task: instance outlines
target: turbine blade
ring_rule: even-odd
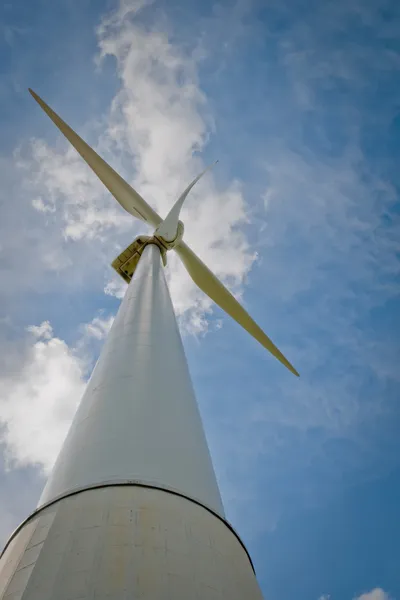
[[[218,160],[217,160],[206,168],[206,169],[195,178],[184,191],[173,206],[166,217],[157,230],[157,235],[161,236],[165,241],[171,242],[175,240],[178,230],[178,224],[180,212],[184,202],[190,191],[203,175],[217,164]]]
[[[228,314],[263,346],[270,352],[285,366],[295,375],[300,376],[297,371],[255,322],[241,305],[220,281],[184,242],[182,242],[174,248],[177,252],[192,279],[204,293],[208,295],[214,302]]]
[[[102,182],[114,197],[125,210],[134,216],[156,227],[161,223],[161,218],[133,188],[109,165],[77,134],[31,89],[29,87],[29,92],[58,128],[77,151]]]

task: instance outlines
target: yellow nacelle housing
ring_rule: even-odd
[[[111,265],[120,276],[129,284],[132,278],[143,251],[146,246],[151,243],[157,245],[160,249],[164,266],[166,265],[166,248],[161,244],[159,240],[154,237],[146,236],[143,235],[136,238],[111,264]]]

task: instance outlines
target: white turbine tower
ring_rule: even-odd
[[[190,184],[163,220],[129,184],[125,181],[30,89],[35,99],[125,210],[155,228],[153,237],[139,236],[112,264],[129,285],[61,451],[35,511],[14,531],[0,558],[0,600],[258,600],[262,598],[248,552],[237,534],[226,520],[161,262],[169,250],[175,250],[195,283],[294,374],[299,374],[233,296],[182,240],[183,228],[178,216],[186,197],[201,175]]]

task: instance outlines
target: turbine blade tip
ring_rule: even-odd
[[[300,377],[300,375],[298,371],[291,365],[289,369],[296,377]]]
[[[28,90],[32,97],[33,97],[38,103],[40,99],[39,96],[31,89],[33,88],[28,88]]]

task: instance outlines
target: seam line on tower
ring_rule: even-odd
[[[16,528],[7,541],[0,555],[0,560],[11,542],[15,537],[28,522],[40,514],[42,511],[66,498],[83,493],[90,490],[111,487],[117,487],[128,486],[154,489],[180,497],[184,498],[189,501],[201,507],[210,513],[227,526],[229,530],[233,533],[246,553],[253,571],[255,575],[255,569],[249,553],[243,541],[230,523],[220,515],[199,501],[178,491],[163,487],[130,480],[122,481],[107,482],[95,484],[78,488],[61,495],[42,505],[33,512]]]

